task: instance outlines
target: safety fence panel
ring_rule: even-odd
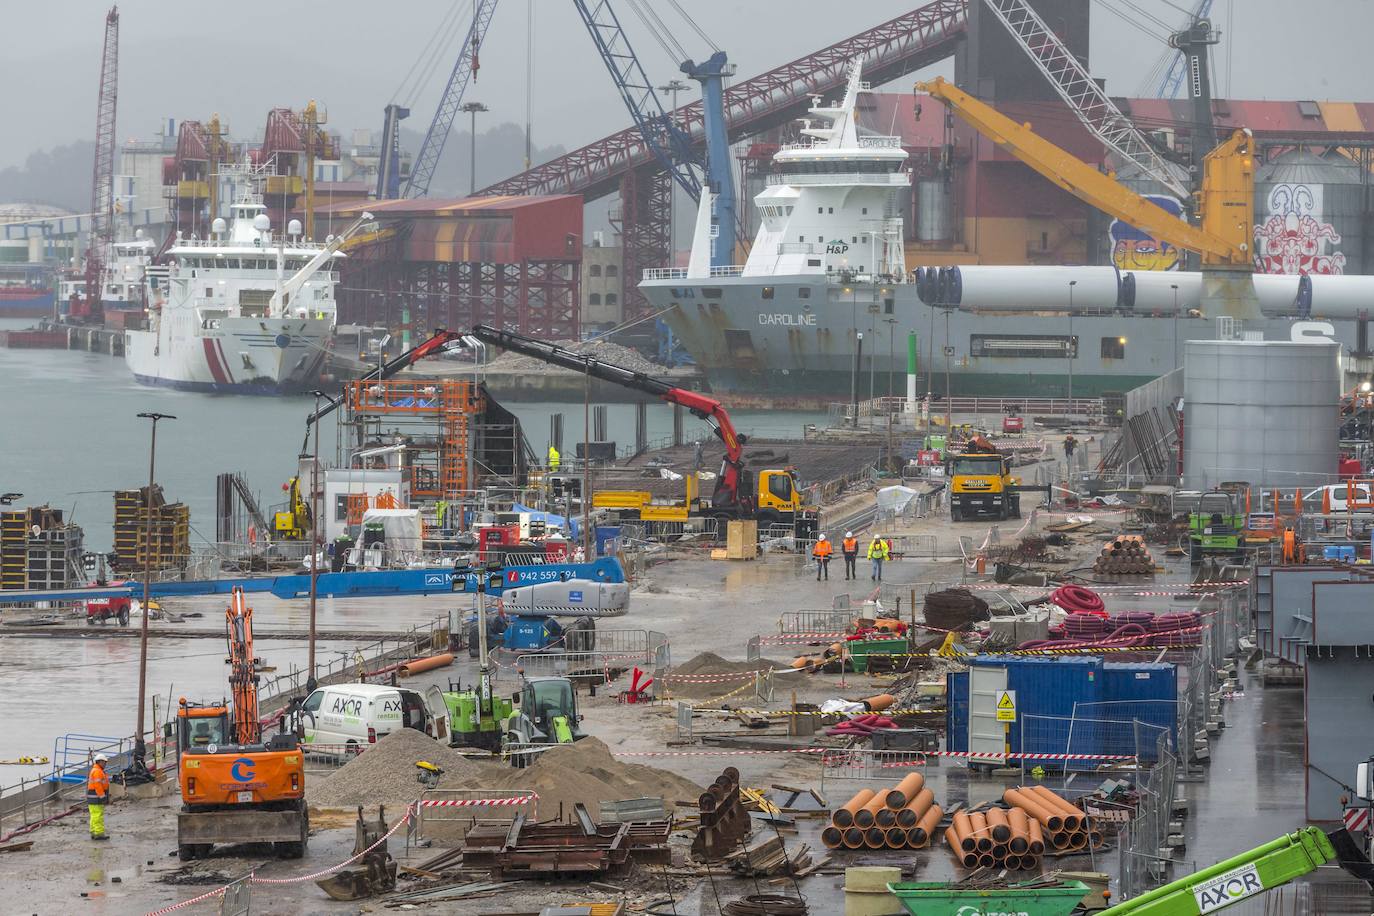
[[[784,612],[779,616],[779,635],[796,635],[812,633],[823,633],[828,634],[845,632],[854,620],[855,612],[847,609],[842,610],[804,610]]]
[[[595,652],[552,652],[518,655],[514,661],[513,667],[515,671],[527,678],[542,677],[561,677],[598,683],[610,680],[610,669],[626,667],[625,661],[599,651]]]
[[[671,666],[669,642],[667,635],[656,630],[628,629],[594,629],[565,631],[563,642],[568,652],[596,652],[645,665]]]
[[[1118,848],[1121,898],[1129,899],[1169,880],[1171,867],[1179,866],[1179,875],[1193,870],[1188,864],[1175,861],[1171,854],[1170,833],[1179,767],[1177,757],[1171,752],[1166,734],[1154,733],[1156,762],[1147,775],[1137,779],[1137,804],[1134,816],[1119,832]],[[1151,731],[1148,726],[1142,729],[1140,740],[1143,745],[1150,740]]]
[[[1105,765],[1118,765],[1122,759],[1136,757],[1139,751],[1136,745],[1134,723],[1130,720],[1117,720],[1021,715],[1013,727],[1019,729],[1021,764],[1023,770],[1028,772],[1037,768],[1046,771],[1060,772],[1097,770]]]
[[[822,752],[820,762],[820,791],[824,795],[827,780],[864,780],[877,783],[888,781],[895,786],[904,776],[904,770],[922,768],[927,765],[927,755],[917,751],[901,750],[837,749]]]
[[[1104,740],[1113,747],[1132,749],[1119,751],[1135,756],[1143,766],[1155,763],[1153,735],[1142,747],[1137,740],[1137,727],[1141,725],[1151,726],[1154,730],[1168,735],[1170,750],[1177,750],[1179,738],[1176,700],[1124,700],[1075,703],[1072,718],[1076,720],[1086,720],[1103,722],[1128,723],[1130,728],[1106,728]]]
[[[903,534],[891,536],[893,559],[899,560],[910,559],[928,559],[937,557],[937,537],[932,534]]]
[[[429,833],[445,830],[446,825],[470,824],[477,820],[510,822],[519,813],[524,813],[528,822],[538,821],[538,797],[528,790],[467,789],[423,789],[415,820],[414,838],[423,839]]]

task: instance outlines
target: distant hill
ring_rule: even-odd
[[[94,143],[90,141],[78,141],[73,143],[30,154],[22,167],[10,167],[0,171],[0,203],[35,203],[51,205],[77,213],[86,212],[90,206],[91,180],[94,157]]]

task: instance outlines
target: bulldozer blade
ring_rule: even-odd
[[[317,880],[316,884],[332,899],[343,901],[350,901],[363,899],[373,896],[377,891],[372,887],[366,869],[349,869],[337,872]]]

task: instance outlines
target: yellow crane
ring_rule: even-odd
[[[1196,226],[1175,217],[1092,166],[1036,134],[1029,123],[1018,123],[940,77],[930,82],[917,82],[915,89],[939,100],[984,136],[1069,193],[1100,210],[1177,247],[1199,253],[1203,267],[1231,271],[1252,271],[1253,206],[1255,165],[1253,136],[1248,129],[1239,129],[1205,156],[1202,189],[1194,197],[1201,224]]]

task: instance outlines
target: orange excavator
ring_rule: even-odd
[[[182,806],[178,819],[178,857],[184,861],[205,856],[215,844],[272,842],[275,854],[284,859],[304,856],[308,834],[308,816],[304,796],[304,765],[297,735],[284,729],[265,737],[259,716],[258,687],[262,662],[253,655],[252,612],[242,588],[235,587],[225,615],[231,701],[212,705],[193,704],[181,697],[177,714],[177,757]]]

